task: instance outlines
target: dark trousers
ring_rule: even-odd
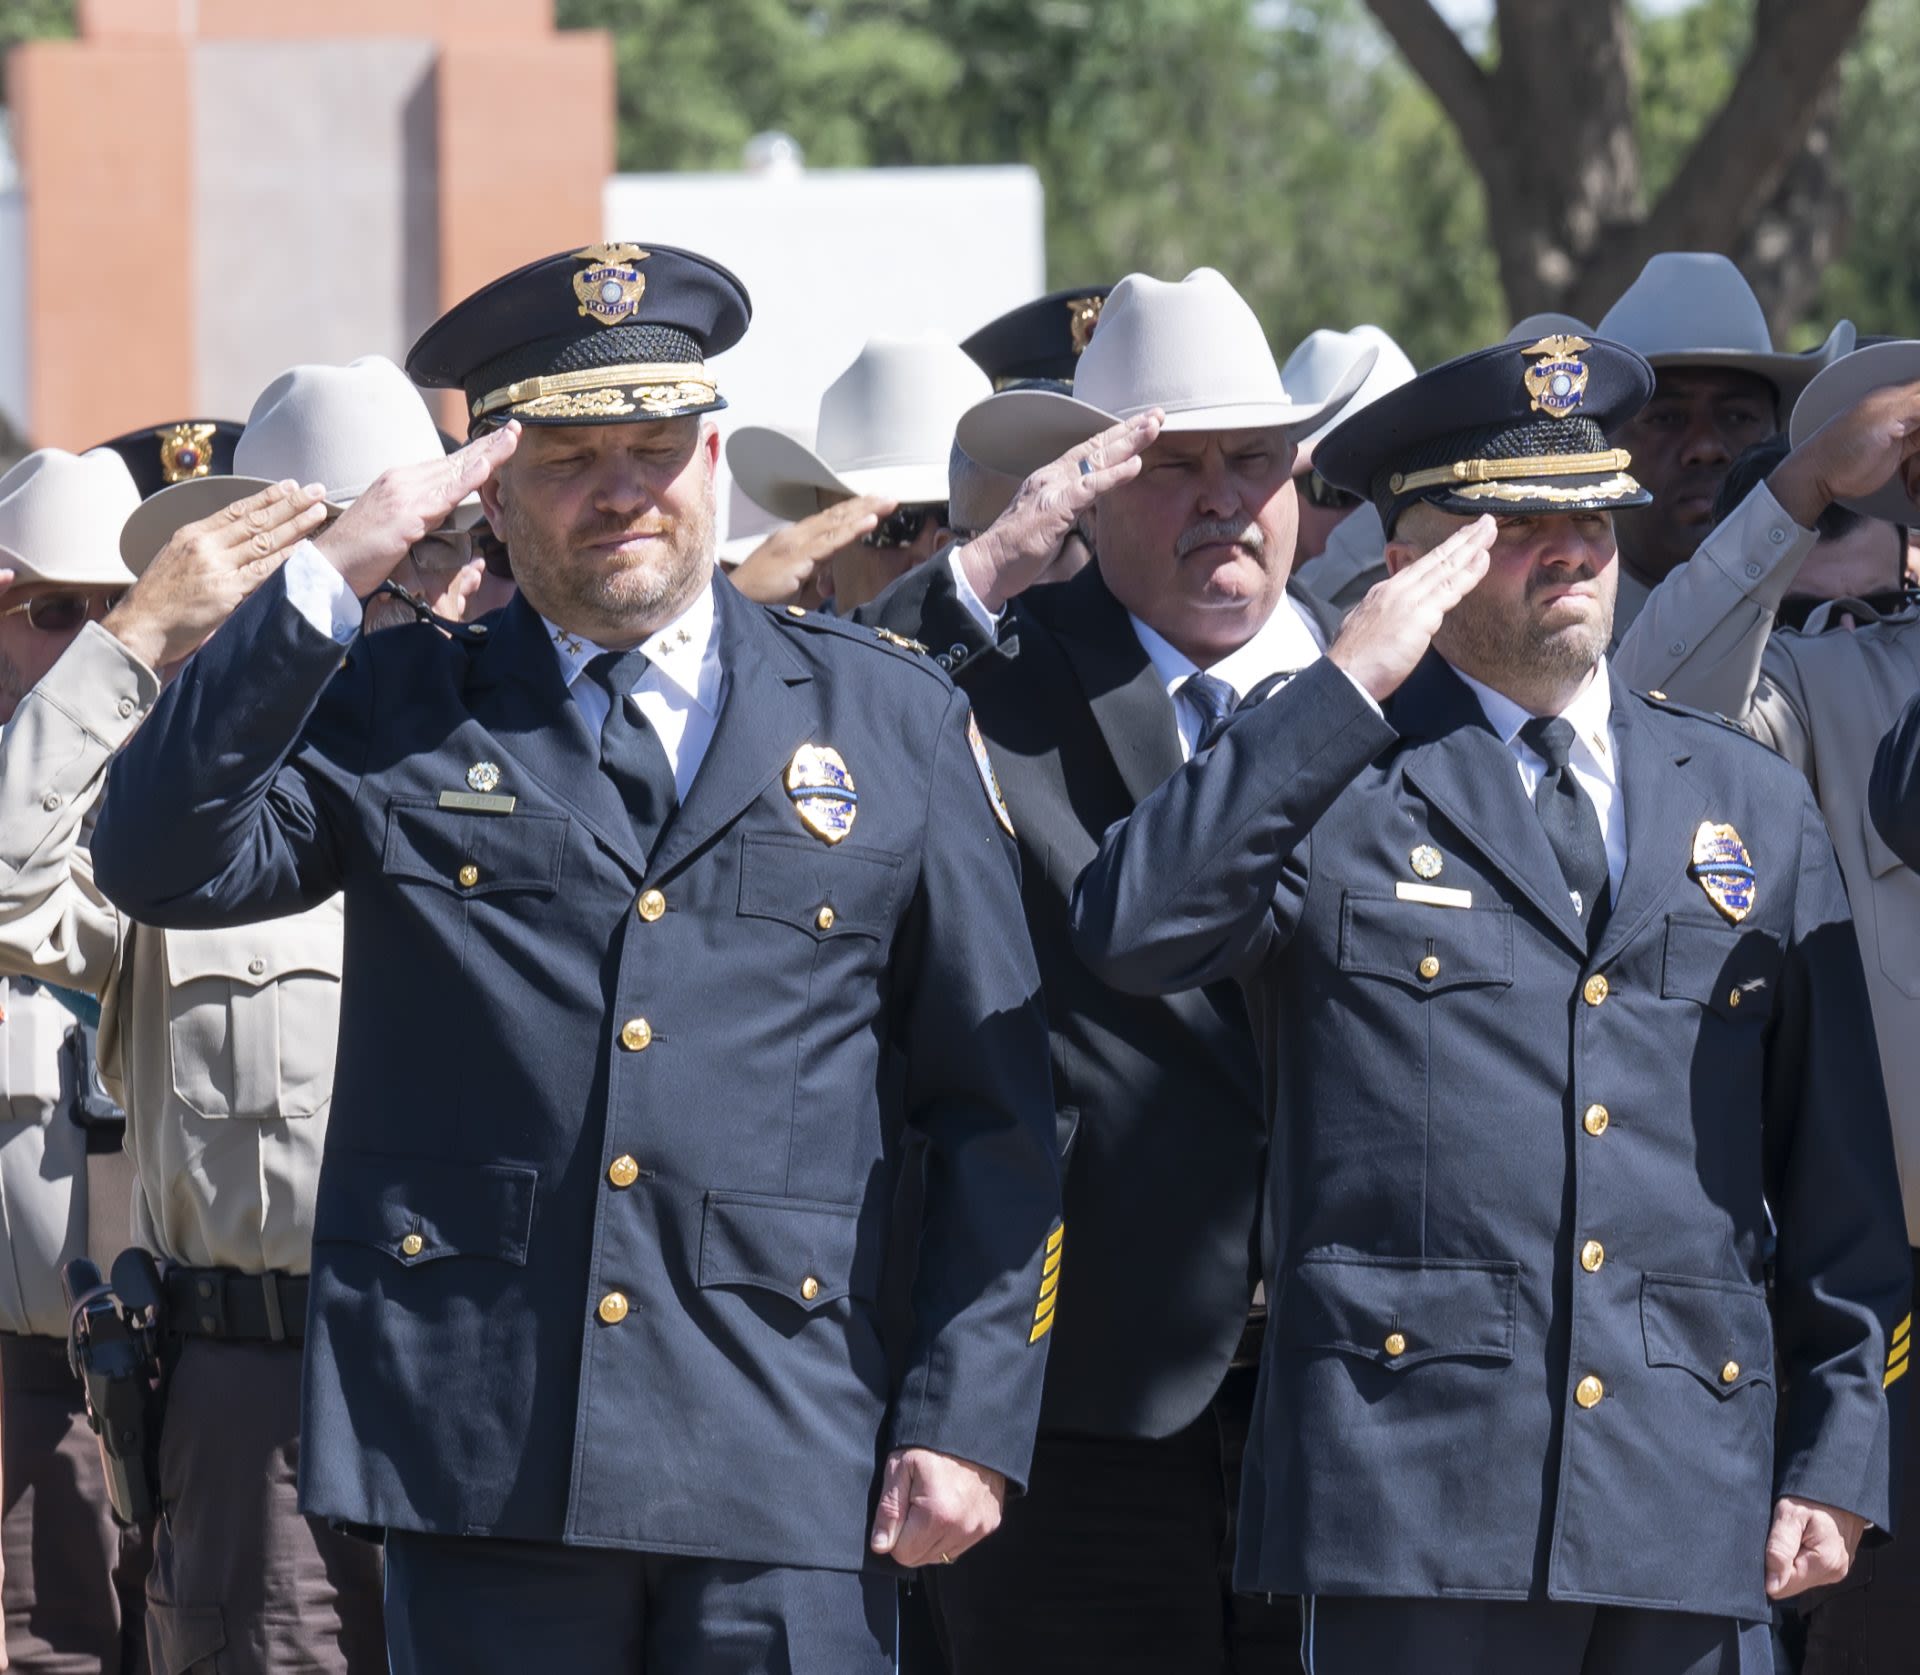
[[[885,1675],[894,1669],[896,1583],[890,1575],[774,1567],[537,1543],[394,1532],[387,1539],[388,1631],[393,1675],[526,1675],[529,1671],[569,1675]]]
[[[1231,1592],[1232,1524],[1256,1370],[1233,1370],[1207,1414],[1167,1439],[1096,1438],[1043,1433],[1037,1441],[1029,1494],[1008,1503],[1000,1530],[954,1563],[920,1573],[952,1675],[1252,1675],[1283,1675],[1298,1669],[1299,1610],[1292,1596],[1240,1596]]]
[[[148,1590],[148,1638],[155,1675],[385,1675],[380,1549],[301,1515],[297,1503],[301,1354],[299,1346],[189,1339],[184,1343],[172,1378],[160,1442],[161,1511]]]
[[[146,1670],[143,1587],[150,1556],[146,1532],[120,1530],[112,1518],[95,1437],[88,1426],[81,1389],[67,1363],[65,1343],[57,1338],[4,1336],[0,1338],[0,1476],[4,1484],[4,1514],[0,1518],[0,1550],[3,1554],[6,1658],[16,1675],[138,1675]]]
[[[1889,1400],[1905,1411],[1905,1441],[1896,1493],[1892,1540],[1861,1548],[1852,1577],[1807,1610],[1802,1675],[1874,1675],[1920,1667],[1920,1375],[1910,1371],[1888,1389]],[[1920,1286],[1920,1251],[1913,1252],[1915,1283]]]
[[[1567,1603],[1322,1597],[1306,1601],[1302,1653],[1308,1675],[1773,1675],[1769,1624],[1677,1612]]]

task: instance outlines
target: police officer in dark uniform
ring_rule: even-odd
[[[1610,511],[1642,493],[1606,437],[1652,390],[1645,360],[1617,344],[1560,336],[1485,350],[1435,369],[1362,411],[1323,443],[1321,470],[1380,508],[1392,573],[1350,617],[1324,659],[1246,709],[1107,840],[1074,892],[1076,945],[1111,982],[1147,992],[1236,977],[1254,1017],[1273,1132],[1267,1195],[1271,1315],[1243,1489],[1239,1584],[1306,1595],[1306,1664],[1320,1675],[1526,1671],[1531,1675],[1694,1675],[1766,1669],[1768,1603],[1844,1575],[1863,1529],[1889,1520],[1888,1380],[1909,1305],[1902,1216],[1863,975],[1833,851],[1802,776],[1733,728],[1622,688],[1604,666],[1616,577]]]
[[[713,410],[722,405],[706,360],[743,335],[749,304],[734,277],[696,255],[623,242],[535,261],[458,305],[416,344],[408,368],[421,383],[462,389],[478,439],[448,461],[391,470],[249,601],[170,689],[117,765],[93,853],[102,887],[147,921],[199,925],[280,913],[345,890],[347,947],[336,1098],[315,1216],[302,1456],[305,1509],[386,1532],[389,1641],[395,1670],[877,1671],[891,1666],[895,1608],[891,1567],[949,1562],[991,1529],[1026,1471],[1064,1253],[1044,1033],[1004,812],[964,701],[928,661],[852,626],[749,605],[713,573]],[[520,597],[484,623],[358,636],[361,602],[445,511],[476,488],[512,554]],[[898,1160],[910,1125],[929,1138],[928,1214],[918,1246],[911,1343],[889,1345],[877,1309]]]

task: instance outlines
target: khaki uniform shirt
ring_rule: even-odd
[[[1911,1245],[1920,1247],[1920,880],[1882,842],[1867,813],[1867,788],[1877,747],[1920,684],[1920,607],[1846,631],[1815,613],[1806,632],[1774,631],[1774,611],[1818,537],[1795,524],[1763,483],[1653,595],[1614,655],[1614,666],[1632,687],[1660,689],[1677,702],[1726,714],[1805,772],[1827,821],[1854,911],[1891,1112]]]
[[[65,1263],[86,1253],[88,1195],[84,1132],[71,1120],[62,1080],[63,1047],[75,1015],[44,987],[29,980],[0,978],[0,1331],[64,1337],[68,1325],[59,1272]]]
[[[95,993],[102,1001],[100,1056],[103,1081],[129,1115],[127,1147],[136,1171],[132,1235],[157,1255],[181,1264],[306,1273],[309,1266],[313,1205],[330,1101],[338,1026],[343,917],[338,898],[297,917],[217,931],[160,930],[128,921],[95,888],[85,838],[112,756],[146,714],[158,692],[156,676],[101,627],[91,623],[25,700],[0,739],[0,968]]]

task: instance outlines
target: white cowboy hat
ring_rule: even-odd
[[[1280,372],[1281,383],[1298,401],[1323,402],[1335,394],[1353,363],[1370,349],[1376,353],[1370,368],[1335,420],[1331,419],[1300,439],[1301,449],[1308,449],[1330,431],[1337,419],[1348,417],[1416,376],[1416,369],[1400,346],[1381,328],[1365,323],[1345,332],[1323,328],[1310,333],[1288,357]]]
[[[123,458],[104,446],[79,455],[47,448],[28,455],[0,477],[0,568],[14,569],[18,581],[54,582],[80,587],[129,587],[135,578],[122,561],[119,538],[122,523],[140,504],[139,490]]]
[[[795,522],[820,511],[820,493],[836,500],[873,493],[910,505],[946,502],[949,454],[959,414],[992,390],[986,374],[953,342],[935,337],[871,339],[852,363],[822,394],[813,448],[768,425],[742,426],[727,439],[727,459],[736,483],[756,505]]]
[[[258,397],[234,450],[232,475],[189,479],[163,489],[136,508],[121,534],[121,554],[136,574],[142,571],[177,530],[284,479],[324,485],[328,506],[337,512],[353,502],[388,468],[443,458],[447,450],[423,398],[396,364],[376,354],[343,365],[299,364],[274,379]],[[481,515],[477,497],[469,497],[449,520],[449,527],[467,528]]]
[[[1589,337],[1598,335],[1595,328],[1568,314],[1551,311],[1542,311],[1525,316],[1514,324],[1504,341],[1510,344],[1534,342],[1547,337],[1562,335]]]
[[[1656,253],[1595,328],[1595,334],[1637,350],[1658,369],[1664,366],[1718,368],[1753,373],[1774,385],[1783,412],[1822,368],[1854,348],[1855,329],[1850,321],[1840,320],[1821,347],[1801,355],[1775,350],[1761,306],[1740,270],[1724,255],[1700,252]]]
[[[1844,356],[1825,369],[1811,382],[1795,404],[1789,424],[1789,440],[1796,448],[1833,418],[1879,387],[1920,381],[1920,341],[1904,340],[1880,343]],[[1897,472],[1886,484],[1869,494],[1843,499],[1841,504],[1859,514],[1909,526],[1920,526],[1920,505],[1908,495]]]
[[[1247,303],[1219,272],[1201,267],[1176,284],[1135,273],[1115,285],[1077,367],[1073,396],[1038,390],[1008,390],[981,402],[961,419],[957,438],[970,457],[992,469],[1023,478],[1109,426],[1157,407],[1165,413],[1165,431],[1195,432],[1285,427],[1297,438],[1318,429],[1343,407],[1372,369],[1373,353],[1359,355],[1334,390],[1318,401],[1296,401],[1287,390],[1260,323]]]

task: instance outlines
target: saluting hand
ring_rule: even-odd
[[[958,560],[972,589],[989,611],[996,613],[1048,569],[1081,514],[1102,494],[1139,474],[1140,456],[1159,436],[1164,414],[1157,409],[1114,425],[1027,477],[995,524],[960,548]]]
[[[1786,1599],[1816,1587],[1842,1581],[1848,1573],[1865,1529],[1865,1520],[1850,1511],[1785,1495],[1777,1501],[1765,1551],[1766,1589],[1769,1598]]]
[[[1769,486],[1785,511],[1802,527],[1811,528],[1831,501],[1874,493],[1899,475],[1911,484],[1920,452],[1920,382],[1879,387],[1830,420],[1792,452],[1768,478]]]
[[[831,559],[877,527],[880,519],[897,509],[898,501],[880,496],[855,496],[773,532],[730,573],[731,582],[745,597],[767,605],[797,604],[813,610],[832,597]]]
[[[1374,587],[1348,617],[1327,655],[1380,703],[1393,693],[1425,656],[1447,613],[1476,587],[1487,571],[1497,528],[1493,518],[1484,515]]]
[[[889,1555],[906,1568],[952,1561],[997,1529],[1005,1496],[1005,1477],[997,1471],[927,1449],[909,1448],[889,1454],[870,1544],[876,1554]]]
[[[389,578],[418,541],[443,525],[452,510],[487,481],[516,448],[521,427],[512,421],[443,458],[394,468],[385,472],[313,542],[358,596],[365,598]]]
[[[326,516],[323,487],[285,480],[176,531],[121,602],[104,618],[103,627],[152,669],[160,673],[193,653],[284,561],[291,548],[318,529]]]

